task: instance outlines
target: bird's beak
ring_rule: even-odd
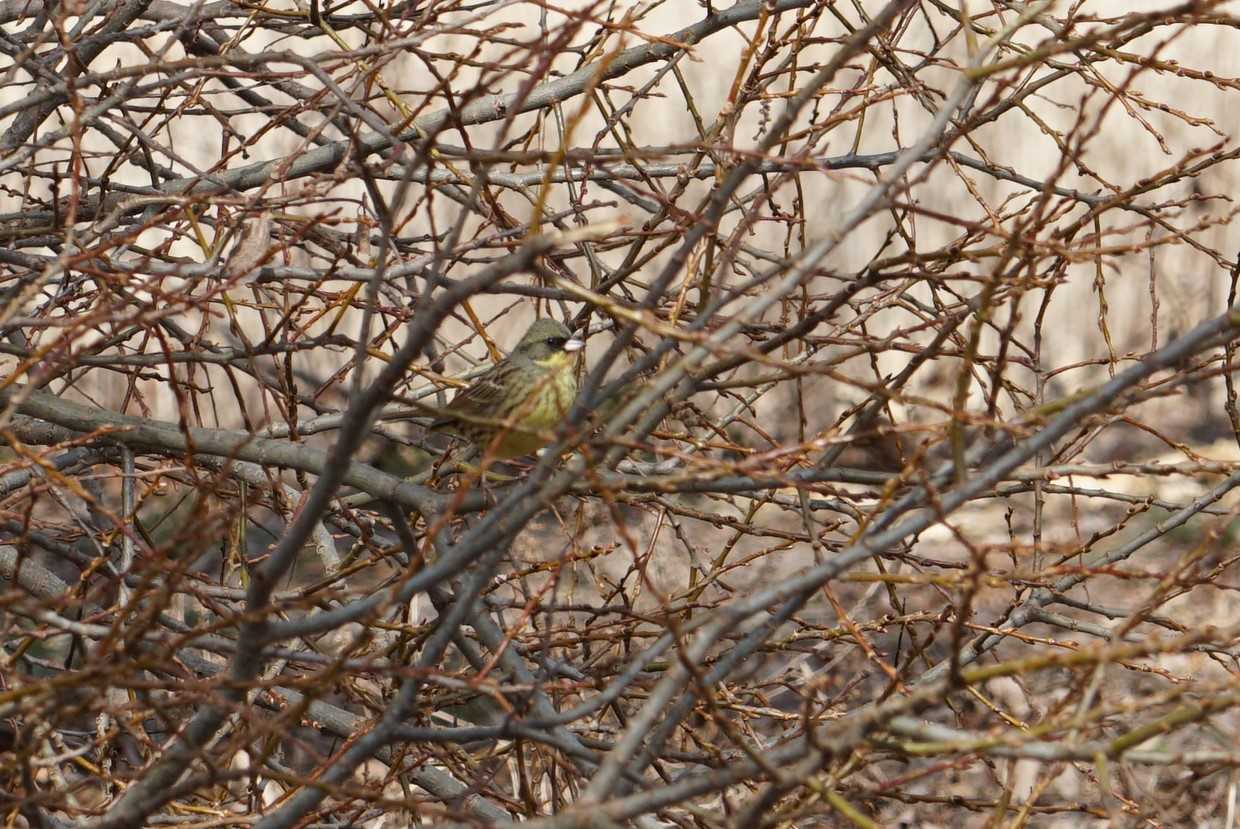
[[[575,337],[565,342],[563,348],[564,352],[573,353],[579,351],[585,348],[586,343],[581,339]]]

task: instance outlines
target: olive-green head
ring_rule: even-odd
[[[570,331],[561,323],[553,319],[543,318],[534,321],[523,336],[511,355],[513,359],[541,364],[568,362],[572,355],[584,347],[584,341],[573,337]]]

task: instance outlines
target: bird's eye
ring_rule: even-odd
[[[564,337],[551,337],[546,340],[547,344],[553,348],[558,349],[563,348],[567,341]]]

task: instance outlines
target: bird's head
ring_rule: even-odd
[[[528,360],[545,367],[554,368],[570,364],[576,352],[584,348],[584,341],[573,337],[570,331],[558,321],[544,318],[536,320],[526,332],[514,350],[513,357],[522,360]]]

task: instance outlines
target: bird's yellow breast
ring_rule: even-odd
[[[571,406],[576,395],[576,380],[573,370],[571,354],[560,353],[534,363],[547,372],[539,381],[539,387],[534,397],[531,408],[521,419],[524,427],[533,430],[550,430],[555,428],[563,418]]]

